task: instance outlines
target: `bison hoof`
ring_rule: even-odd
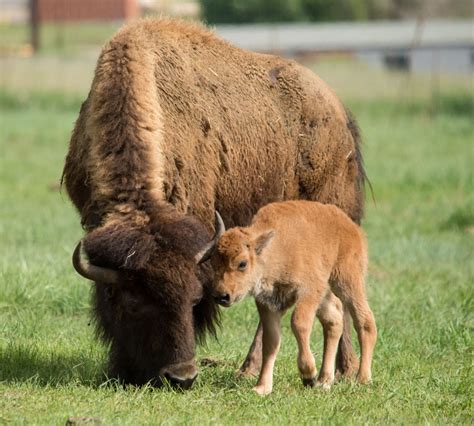
[[[255,364],[248,364],[250,365],[242,366],[237,372],[237,377],[258,377],[258,376],[260,372],[260,366],[259,366]]]

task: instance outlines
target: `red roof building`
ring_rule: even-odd
[[[39,19],[42,21],[81,21],[107,20],[127,20],[135,18],[139,16],[139,9],[138,0],[44,0],[38,0],[38,5]]]

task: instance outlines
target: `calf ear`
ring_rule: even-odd
[[[275,230],[270,230],[258,236],[255,241],[255,250],[258,256],[259,255],[260,255],[262,251],[270,242],[273,238],[275,234]]]

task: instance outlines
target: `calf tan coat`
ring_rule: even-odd
[[[263,327],[263,363],[258,382],[254,389],[260,394],[270,393],[272,389],[272,371],[280,343],[280,319],[287,309],[295,305],[292,317],[292,329],[296,337],[299,349],[298,366],[304,384],[330,387],[334,379],[334,367],[337,345],[343,330],[343,306],[351,313],[357,331],[361,350],[361,361],[357,380],[363,384],[371,380],[371,361],[376,338],[376,328],[374,318],[366,299],[364,283],[367,266],[367,244],[362,230],[356,225],[338,207],[307,201],[290,201],[270,204],[259,210],[249,227],[239,227],[228,230],[221,237],[212,260],[216,275],[215,299],[222,305],[229,306],[251,293],[255,298]],[[314,358],[310,349],[309,341],[315,313],[323,325],[324,333],[324,351],[322,368],[317,379]]]

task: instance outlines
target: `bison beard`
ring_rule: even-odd
[[[245,226],[260,207],[270,202],[300,198],[335,204],[357,222],[362,218],[364,175],[357,125],[328,86],[310,71],[294,62],[277,57],[246,52],[229,45],[201,26],[177,21],[159,19],[140,21],[121,29],[104,48],[99,58],[90,93],[83,105],[72,136],[63,175],[68,194],[79,212],[86,232],[82,245],[91,265],[112,271],[120,279],[94,279],[94,310],[99,335],[110,345],[109,373],[127,383],[140,384],[148,382],[159,385],[165,376],[183,387],[189,387],[196,374],[194,359],[195,340],[208,330],[214,333],[219,314],[211,296],[211,271],[209,266],[196,264],[196,257],[210,241],[215,209],[219,210],[228,226]],[[349,371],[354,367],[350,337],[346,332],[339,356],[340,365]],[[258,368],[261,336],[258,332],[243,371],[249,373]]]
[[[83,242],[90,264],[79,259],[81,244],[74,253],[74,264],[79,273],[89,279],[96,280],[94,309],[99,337],[111,345],[109,370],[111,376],[119,378],[122,382],[137,385],[148,383],[160,385],[163,377],[182,387],[189,387],[196,375],[194,360],[194,337],[202,338],[206,329],[214,334],[218,311],[212,300],[212,276],[210,268],[199,264],[203,247],[213,246],[219,235],[210,240],[204,227],[192,217],[182,217],[178,220],[165,224],[156,217],[154,223],[160,223],[159,229],[129,229],[125,223],[98,228],[87,235]],[[166,366],[157,372],[157,366]],[[194,238],[190,240],[189,232]]]

